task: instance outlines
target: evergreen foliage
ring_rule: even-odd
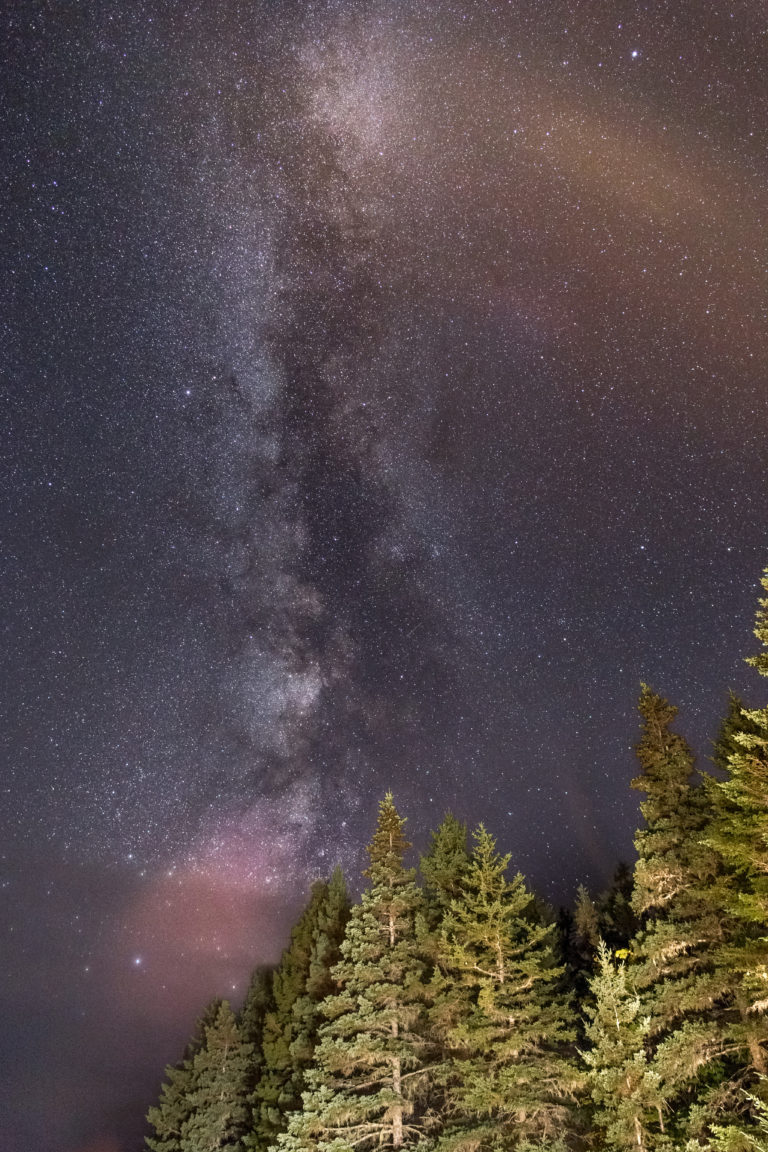
[[[329,973],[340,957],[340,947],[349,913],[349,901],[343,876],[337,868],[329,883],[314,884],[308,905],[292,932],[290,943],[273,975],[261,1026],[261,1062],[260,1075],[252,1097],[254,1125],[247,1142],[249,1148],[265,1149],[274,1143],[279,1133],[284,1130],[287,1114],[299,1108],[305,1083],[305,1072],[313,1057],[320,1022],[319,1003],[336,988]]]
[[[303,1111],[292,1114],[287,1132],[279,1137],[278,1147],[288,1152],[310,1149],[335,1149],[412,1146],[418,1142],[425,1122],[417,1106],[426,1073],[429,1044],[425,1034],[426,967],[415,924],[424,907],[421,894],[414,882],[414,873],[404,867],[403,858],[409,846],[403,831],[403,823],[389,793],[381,804],[376,830],[369,848],[368,888],[353,909],[342,948],[342,958],[331,973],[340,990],[326,998],[322,1006],[325,1018],[303,1101]]]
[[[165,1072],[166,1078],[161,1087],[160,1097],[157,1105],[149,1108],[147,1115],[147,1122],[153,1130],[153,1135],[146,1137],[145,1142],[152,1152],[181,1152],[182,1129],[193,1109],[192,1097],[196,1084],[196,1077],[193,1061],[194,1057],[204,1044],[208,1027],[215,1021],[222,1001],[216,998],[210,1003],[197,1023],[195,1033],[179,1063],[167,1066]]]
[[[206,1029],[205,1042],[192,1059],[192,1090],[189,1096],[191,1109],[181,1128],[180,1152],[216,1152],[221,1149],[243,1152],[242,1138],[248,1129],[249,1113],[246,1099],[253,1047],[243,1040],[234,1013],[226,1000],[221,1003],[214,1020]]]
[[[467,848],[467,827],[447,812],[440,824],[432,834],[430,847],[420,860],[420,869],[424,882],[424,893],[430,925],[434,927],[440,922],[450,906],[451,901],[459,897],[462,885],[469,868],[469,854]]]
[[[746,662],[757,669],[761,675],[768,676],[768,597],[759,599],[754,634],[761,643],[764,651],[754,656],[747,658]],[[768,593],[768,567],[766,567],[761,578],[762,587]]]
[[[715,971],[719,979],[724,1010],[719,1030],[722,1046],[737,1065],[730,1078],[740,1086],[751,1088],[761,1096],[765,1089],[755,1087],[768,1073],[768,709],[743,709],[734,697],[716,751],[718,763],[725,769],[726,779],[707,781],[712,813],[703,838],[722,864],[710,894],[723,924],[723,932],[714,956]]]
[[[565,1047],[575,1037],[573,1017],[561,989],[562,971],[555,964],[555,932],[537,917],[533,898],[519,873],[509,880],[505,877],[510,857],[498,855],[493,837],[481,826],[475,834],[475,847],[458,896],[452,902],[441,928],[440,963],[456,986],[457,1017],[447,1027],[447,1038],[452,1054],[452,1084],[447,1112],[444,1142],[456,1148],[514,1147],[527,1138],[552,1138],[568,1127],[580,1076]]]
[[[262,1054],[262,1046],[264,1023],[267,1011],[272,1007],[272,997],[271,993],[273,970],[267,967],[257,967],[252,973],[247,992],[239,1016],[238,1022],[243,1038],[254,1046],[254,1062],[260,1065]]]
[[[633,892],[633,872],[623,861],[617,867],[609,886],[593,899],[585,885],[578,885],[573,914],[564,909],[560,911],[560,928],[561,954],[571,988],[580,1003],[588,994],[589,982],[594,974],[600,940],[618,953],[626,955],[632,938],[638,930],[639,922],[632,906]]]
[[[192,1110],[191,1095],[193,1087],[192,1062],[186,1059],[176,1065],[169,1065],[165,1070],[166,1079],[162,1085],[158,1104],[149,1108],[146,1119],[153,1130],[153,1135],[144,1138],[146,1145],[154,1152],[181,1152],[182,1129]]]
[[[716,972],[715,952],[726,928],[712,892],[720,866],[714,853],[702,840],[709,815],[709,790],[697,785],[692,755],[684,739],[670,728],[678,712],[674,706],[643,684],[639,705],[643,726],[637,753],[642,773],[632,781],[632,787],[646,794],[640,807],[646,823],[634,838],[638,854],[633,902],[645,925],[630,946],[632,983],[641,996],[643,1013],[649,1018],[646,1049],[652,1056],[653,1069],[672,1117],[669,1127],[679,1139],[701,1128],[712,1100],[713,1079],[716,1083],[722,1051],[719,1017],[729,993]]]
[[[466,828],[446,814],[421,861],[422,889],[403,861],[410,846],[391,794],[384,797],[368,852],[367,887],[351,911],[340,873],[316,886],[276,970],[256,970],[238,1018],[226,1002],[212,1002],[181,1062],[168,1068],[157,1104],[148,1110],[150,1152],[368,1152],[378,1147],[446,1152],[768,1152],[768,708],[747,708],[733,695],[713,755],[720,775],[697,775],[687,743],[674,729],[675,707],[643,684],[639,705],[643,728],[637,749],[640,771],[631,786],[642,794],[635,870],[620,866],[609,889],[594,899],[580,886],[573,916],[561,911],[559,935],[519,873],[508,878],[509,856],[498,852],[493,837],[481,826],[468,853]],[[584,1073],[575,1061],[573,995],[585,1017],[579,1042]],[[768,601],[762,599],[755,633],[768,650]],[[748,661],[768,676],[768,651]]]
[[[643,1016],[639,997],[629,983],[624,962],[616,963],[608,947],[601,941],[598,952],[598,969],[591,983],[593,1005],[586,1007],[589,1020],[586,1031],[590,1047],[583,1055],[589,1067],[588,1085],[595,1108],[594,1121],[608,1149],[647,1152],[652,1147],[651,1132],[663,1128],[663,1097],[658,1077],[651,1069],[645,1048],[645,1041],[650,1025],[648,1018]]]

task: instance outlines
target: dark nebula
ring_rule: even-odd
[[[471,824],[483,819],[544,897],[567,901],[580,880],[597,887],[631,851],[638,799],[628,790],[641,679],[681,706],[681,726],[705,763],[729,685],[760,704],[757,680],[744,666],[768,543],[768,17],[759,4],[609,3],[352,0],[97,4],[32,2],[7,9],[2,132],[5,440],[2,487],[4,622],[3,809],[2,1152],[127,1152],[140,1146],[143,1114],[208,998],[241,995],[252,965],[276,958],[311,879],[341,862],[355,883],[378,799],[390,786],[419,843],[448,807]]]

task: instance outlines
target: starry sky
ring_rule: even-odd
[[[597,887],[630,852],[638,807],[629,787],[640,680],[671,697],[704,767],[729,685],[762,705],[766,687],[744,666],[768,544],[768,13],[754,2],[555,0],[213,0],[32,1],[6,7],[2,86],[3,438],[0,492],[3,611],[0,1053],[1,1152],[134,1152],[166,1061],[177,1059],[195,1017],[213,994],[241,997],[252,965],[276,959],[310,880],[340,861],[356,884],[378,797],[391,786],[419,844],[448,807],[471,824],[483,819],[543,896],[566,901],[580,879]]]

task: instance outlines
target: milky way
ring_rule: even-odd
[[[483,819],[546,897],[567,900],[579,879],[599,885],[630,851],[637,806],[629,790],[638,685],[643,679],[681,705],[681,724],[705,761],[728,685],[760,694],[743,669],[767,542],[768,194],[768,23],[757,5],[442,2],[196,3],[183,9],[147,1],[126,6],[33,5],[8,16],[4,145],[4,374],[9,414],[2,511],[6,608],[4,884],[8,941],[4,1002],[4,1152],[134,1148],[164,1061],[177,1058],[195,1015],[212,994],[242,995],[251,966],[276,958],[311,878],[342,862],[355,884],[377,798],[391,786],[419,841],[449,806],[470,823]]]

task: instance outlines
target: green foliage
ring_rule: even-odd
[[[721,920],[721,934],[714,953],[714,976],[719,980],[718,994],[723,1010],[718,1024],[721,1043],[742,1070],[732,1075],[746,1078],[747,1087],[758,1076],[768,1076],[768,802],[768,710],[739,710],[738,715],[730,714],[727,733],[719,743],[720,749],[731,747],[723,759],[727,778],[707,782],[713,813],[703,836],[708,847],[713,849],[721,865],[710,892]]]
[[[647,825],[636,833],[635,844],[638,853],[633,900],[637,915],[666,909],[687,886],[690,880],[691,866],[685,855],[695,851],[697,835],[704,823],[701,793],[692,788],[694,776],[693,758],[685,739],[669,728],[679,710],[643,684],[638,707],[643,721],[642,737],[635,751],[643,771],[631,781],[631,787],[644,793],[645,798],[640,807]]]
[[[452,901],[440,930],[439,962],[456,989],[453,1002],[458,1006],[453,1019],[443,1013],[441,1022],[452,1060],[445,1143],[451,1147],[477,1148],[497,1146],[516,1147],[525,1139],[551,1139],[567,1129],[581,1076],[565,1050],[574,1035],[572,1015],[561,990],[562,970],[555,964],[555,934],[552,926],[540,923],[532,896],[519,873],[510,880],[505,877],[510,857],[498,855],[493,837],[481,826],[475,834],[474,850],[458,897]]]
[[[756,618],[754,634],[763,646],[764,651],[755,656],[747,658],[747,663],[756,668],[761,675],[768,676],[768,597],[759,600],[759,606]],[[764,571],[761,581],[762,586],[768,593],[768,566]]]
[[[220,1149],[230,1149],[234,1152],[241,1152],[249,1118],[246,1096],[252,1056],[252,1046],[243,1040],[234,1014],[228,1002],[222,1001],[214,1021],[206,1029],[204,1044],[192,1059],[193,1086],[190,1096],[191,1109],[182,1126],[180,1152],[216,1152]]]
[[[336,869],[329,883],[315,883],[308,905],[292,932],[290,943],[273,975],[261,1027],[261,1070],[252,1098],[254,1125],[247,1142],[250,1148],[267,1149],[285,1128],[287,1114],[299,1108],[305,1083],[305,1073],[312,1060],[321,1018],[319,1004],[336,988],[330,972],[339,959],[341,943],[349,914],[349,901],[342,873]]]
[[[431,925],[438,924],[448,909],[452,900],[458,897],[469,867],[469,855],[467,849],[467,827],[448,812],[432,835],[430,847],[420,860],[420,869],[424,882],[424,893]]]
[[[718,1016],[728,993],[717,975],[715,953],[723,932],[722,912],[712,894],[719,868],[715,854],[702,840],[710,814],[709,789],[697,785],[692,755],[684,739],[670,728],[678,710],[643,684],[639,705],[643,726],[637,753],[642,772],[631,785],[646,795],[641,807],[646,822],[634,838],[638,853],[633,902],[644,923],[631,945],[633,984],[639,994],[648,1025],[645,1046],[669,1116],[666,1133],[681,1138],[701,1126],[713,1100],[713,1088],[721,1076]],[[663,1115],[660,1111],[659,1134],[651,1142],[662,1148]]]
[[[272,1006],[271,988],[273,972],[271,968],[258,967],[253,972],[238,1020],[239,1026],[244,1039],[254,1045],[254,1061],[260,1064],[264,1024],[266,1013]]]
[[[600,924],[600,916],[596,905],[585,886],[580,884],[577,889],[577,894],[573,917],[573,932],[577,939],[579,947],[584,949],[587,954],[597,954],[601,937]]]
[[[743,1121],[738,1125],[712,1125],[713,1136],[710,1146],[712,1152],[768,1152],[768,1103],[751,1093],[745,1091],[743,1094],[750,1107],[751,1115],[750,1122]]]
[[[380,881],[385,882],[402,871],[402,862],[405,854],[411,846],[404,834],[405,819],[400,817],[395,807],[392,793],[388,792],[380,803],[377,825],[371,842],[366,849],[371,863],[364,874],[374,884]]]
[[[410,845],[390,793],[383,799],[369,850],[368,887],[350,913],[342,875],[316,886],[276,971],[256,970],[238,1019],[226,1002],[214,1001],[180,1063],[167,1069],[159,1100],[148,1112],[150,1152],[268,1152],[371,1152],[378,1147],[440,1152],[768,1152],[768,709],[749,709],[733,695],[714,750],[720,777],[696,774],[688,745],[673,729],[677,709],[644,684],[641,695],[640,772],[631,785],[642,794],[643,825],[636,834],[637,865],[620,867],[609,890],[594,899],[580,886],[574,914],[560,913],[559,938],[547,909],[537,903],[520,874],[507,876],[510,860],[481,825],[468,854],[466,828],[450,814],[443,819],[421,861],[422,892],[403,860]],[[576,1027],[569,998],[575,991],[585,1012],[581,1068],[575,1060]],[[755,633],[768,650],[768,600],[762,599]],[[768,675],[768,651],[748,662]],[[585,1131],[584,1091],[588,1093],[592,1131]]]
[[[289,1152],[310,1150],[411,1146],[418,1143],[425,1121],[417,1109],[430,1045],[425,1034],[426,966],[416,930],[417,917],[423,913],[423,902],[412,872],[404,868],[403,857],[408,846],[402,831],[403,823],[389,794],[380,806],[379,819],[369,851],[371,865],[367,873],[371,882],[358,905],[354,906],[341,949],[342,957],[331,973],[339,989],[324,999],[322,1010],[325,1017],[303,1101],[303,1111],[292,1114],[287,1131],[279,1137],[278,1147]]]
[[[186,1060],[176,1065],[166,1067],[166,1079],[162,1086],[158,1105],[150,1107],[146,1118],[153,1131],[153,1136],[144,1138],[146,1145],[154,1152],[181,1152],[182,1128],[191,1111],[191,1092],[193,1084],[191,1060]]]
[[[645,1049],[645,1041],[650,1028],[650,1020],[642,1015],[640,999],[628,981],[624,962],[616,964],[607,946],[601,942],[598,953],[598,969],[591,983],[593,1005],[587,1008],[588,1018],[586,1033],[590,1046],[583,1056],[589,1068],[588,1085],[595,1108],[595,1125],[602,1131],[606,1148],[644,1152],[651,1147],[651,1131],[661,1129],[664,1101],[659,1078],[651,1069]]]
[[[707,781],[712,813],[703,840],[716,853],[721,865],[712,894],[720,912],[724,928],[715,955],[715,970],[728,996],[720,994],[724,1009],[719,1030],[722,1044],[731,1057],[731,1080],[748,1088],[761,1083],[768,1073],[768,709],[744,709],[738,699],[731,695],[729,711],[716,746],[716,761],[725,774],[725,779]],[[761,599],[755,634],[765,646],[768,640],[768,600]],[[768,652],[747,660],[763,675],[768,674]],[[768,569],[761,582],[768,590]]]
[[[217,1017],[221,1002],[218,998],[210,1003],[197,1023],[195,1033],[187,1048],[181,1061],[175,1065],[169,1065],[165,1071],[166,1079],[162,1086],[158,1104],[149,1108],[147,1121],[153,1130],[153,1135],[145,1138],[146,1145],[154,1152],[181,1152],[182,1129],[193,1109],[192,1097],[196,1084],[196,1071],[193,1064],[194,1057],[205,1043],[207,1030]]]

